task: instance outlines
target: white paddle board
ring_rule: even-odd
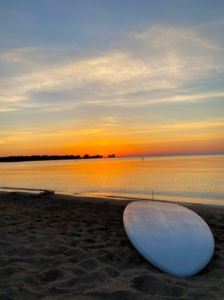
[[[165,272],[178,277],[190,276],[195,274],[204,268],[210,260],[213,254],[214,248],[214,239],[210,229],[203,219],[191,210],[179,205],[168,203],[144,201],[131,202],[125,209],[123,217],[124,226],[128,237],[133,245],[143,256],[147,260],[156,267]]]

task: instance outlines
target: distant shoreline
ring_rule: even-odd
[[[104,158],[104,156],[102,155],[98,155],[90,156],[87,154],[82,157],[79,155],[76,156],[72,155],[67,155],[63,156],[55,155],[47,156],[49,155],[41,155],[23,156],[16,156],[0,157],[0,162],[18,162],[37,161],[48,161],[55,160],[53,161],[62,160],[70,160],[89,159],[95,159]],[[112,155],[108,155],[107,158],[114,158],[116,157],[113,153]]]
[[[102,158],[137,158],[135,159],[140,158],[140,159],[145,158],[149,158],[178,157],[184,157],[211,156],[223,156],[224,154],[224,153],[193,153],[189,154],[183,153],[185,154],[167,154],[147,155],[127,156],[115,156],[114,154],[106,156],[106,157],[102,155],[89,156],[88,154],[84,155],[83,157],[79,155],[76,156],[72,155],[63,155],[65,156],[59,155],[44,155],[20,156],[16,156],[0,157],[0,163],[3,162],[18,162],[39,161],[44,161],[71,160],[76,160]]]

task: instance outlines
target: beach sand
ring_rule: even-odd
[[[200,215],[209,224],[215,239],[215,252],[210,262],[201,272],[194,276],[185,278],[177,278],[162,272],[151,265],[133,248],[126,235],[123,225],[123,212],[126,206],[131,201],[125,201],[57,195],[40,196],[35,194],[12,192],[13,193],[0,192],[0,300],[19,299],[48,299],[153,299],[157,300],[162,299],[224,299],[224,207],[220,207],[200,205],[185,205]]]

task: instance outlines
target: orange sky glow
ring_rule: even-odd
[[[0,156],[41,155],[102,155],[131,156],[224,153],[224,34],[224,25],[222,4],[215,6],[208,1],[204,1],[202,6],[191,1],[123,1],[88,1],[88,8],[84,1],[46,1],[36,4],[32,1],[3,1],[0,5],[0,18],[2,22],[0,53]]]

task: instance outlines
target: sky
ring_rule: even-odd
[[[99,155],[134,156],[184,154],[224,153],[224,0],[218,0],[58,0],[7,0],[0,3],[0,156],[23,155]]]

